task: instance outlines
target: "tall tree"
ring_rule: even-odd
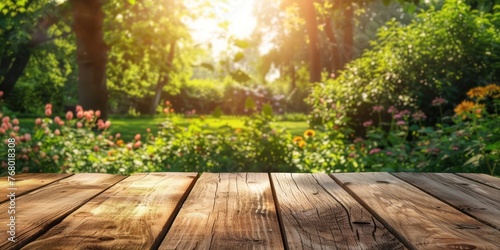
[[[107,52],[108,48],[104,42],[103,37],[103,25],[104,15],[101,6],[101,0],[72,0],[72,9],[74,22],[73,29],[76,35],[77,43],[77,53],[78,73],[79,79],[78,83],[79,103],[85,109],[101,110],[102,119],[106,120],[108,111],[107,104],[108,95],[106,81],[106,72]]]

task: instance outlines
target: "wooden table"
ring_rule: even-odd
[[[370,173],[321,174],[259,173],[202,173],[150,173],[127,176],[103,174],[24,174],[15,176],[14,186],[10,186],[6,176],[0,183],[1,197],[0,211],[2,239],[0,249],[239,249],[425,249],[500,249],[500,179],[482,174]],[[15,244],[7,239],[11,236],[7,233],[11,219],[8,211],[15,209]],[[10,192],[15,192],[14,205],[11,198]]]

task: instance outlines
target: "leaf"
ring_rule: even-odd
[[[249,43],[247,41],[239,39],[238,39],[234,41],[234,45],[240,48],[244,49],[249,47]]]
[[[485,149],[488,150],[493,150],[500,149],[500,141],[497,141],[491,144],[487,145]]]
[[[233,61],[236,62],[237,62],[243,59],[245,55],[241,52],[238,52],[234,57]]]
[[[403,10],[407,13],[410,13],[411,14],[415,12],[417,6],[415,4],[411,3],[409,4],[405,4],[403,9],[405,9]]]
[[[137,0],[127,0],[130,4],[135,5],[136,1]]]
[[[214,66],[212,64],[206,63],[202,63],[200,66],[212,71],[214,71]]]
[[[266,104],[263,105],[262,110],[262,114],[266,116],[271,116],[273,115],[273,111],[271,105],[270,105],[266,103]]]
[[[230,73],[231,77],[235,80],[240,83],[243,83],[248,81],[252,79],[244,72],[239,69],[238,70],[231,72]]]
[[[462,165],[465,166],[470,164],[474,166],[479,166],[479,162],[483,157],[483,155],[481,154],[477,154],[479,155],[476,155],[472,157],[466,162]]]

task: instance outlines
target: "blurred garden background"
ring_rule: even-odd
[[[216,0],[5,0],[0,3],[0,131],[1,173],[18,172],[95,172],[129,174],[136,172],[163,171],[227,172],[242,171],[277,172],[328,172],[381,171],[472,172],[500,175],[500,0]],[[11,141],[15,141],[15,154],[7,152]]]

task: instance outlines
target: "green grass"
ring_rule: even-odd
[[[157,132],[160,124],[164,121],[164,117],[154,117],[120,118],[116,117],[108,119],[112,122],[110,130],[111,133],[121,133],[123,139],[126,141],[132,140],[135,134],[145,134],[147,129],[150,128],[154,134]],[[208,117],[203,120],[208,130],[214,130],[222,126],[230,126],[234,128],[243,128],[245,117],[237,117],[226,116],[219,118]],[[307,121],[278,121],[274,122],[279,126],[287,128],[293,135],[302,135],[307,128]],[[200,122],[200,118],[190,118],[174,117],[173,121],[180,126],[187,127],[193,123]],[[35,122],[35,118],[20,118],[20,125],[24,128],[34,128]]]

